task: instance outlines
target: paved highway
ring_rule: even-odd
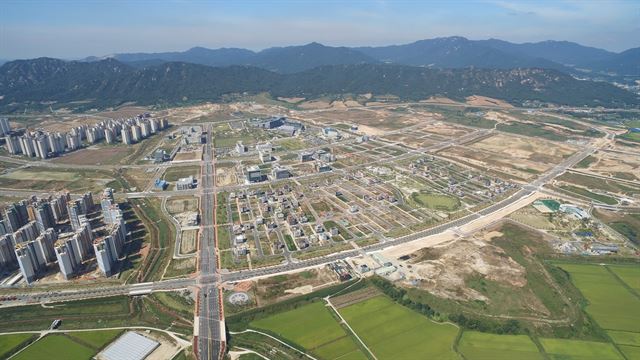
[[[220,297],[217,279],[217,268],[215,222],[215,209],[216,205],[214,155],[213,153],[211,127],[207,125],[207,142],[204,146],[201,179],[199,186],[202,192],[201,199],[201,239],[199,252],[200,288],[198,295],[198,313],[197,330],[198,338],[197,351],[199,359],[221,359],[223,354],[224,338],[224,323],[221,321],[222,317]],[[202,281],[204,277],[208,281]]]

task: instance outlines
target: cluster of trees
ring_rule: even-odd
[[[517,320],[508,320],[505,322],[499,322],[468,317],[463,314],[452,314],[448,316],[451,321],[467,329],[483,332],[502,334],[515,334],[522,333],[524,329],[521,326]]]
[[[427,304],[413,301],[408,297],[405,289],[397,287],[390,282],[380,277],[372,277],[371,282],[386,295],[393,299],[395,301],[411,309],[429,317],[438,316],[438,313]]]

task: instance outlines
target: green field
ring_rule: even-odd
[[[496,128],[500,131],[521,135],[529,136],[534,137],[538,137],[554,141],[559,141],[563,142],[567,140],[567,137],[554,131],[550,130],[542,124],[533,124],[517,123],[513,122],[508,124],[502,123],[498,124]]]
[[[251,322],[251,326],[258,329],[266,330],[305,348],[322,359],[366,359],[365,355],[360,351],[357,345],[331,314],[329,309],[321,302],[316,302],[288,311],[280,313]]]
[[[634,346],[640,346],[640,333],[636,333],[623,331],[615,331],[611,330],[606,332],[610,336],[614,343],[618,344]]]
[[[611,266],[611,265],[607,267],[625,283],[630,287],[636,291],[640,292],[640,267],[636,266],[631,266],[615,265]]]
[[[35,336],[34,334],[25,334],[18,334],[0,335],[0,358],[5,359],[6,355],[13,352],[13,350],[17,348],[28,340]]]
[[[401,305],[397,304],[387,297],[382,295],[339,309],[340,313],[351,327],[365,343],[379,360],[394,359],[410,359],[418,357],[425,359],[455,359],[459,358],[452,347],[459,330],[454,326],[449,324],[438,324],[419,314]]]
[[[11,359],[18,360],[54,360],[58,359],[63,360],[89,360],[95,354],[94,350],[77,342],[66,336],[61,334],[49,335],[27,347],[21,352]]]
[[[422,192],[415,192],[411,194],[411,199],[418,204],[428,208],[447,211],[453,211],[457,209],[460,205],[460,201],[455,197],[445,195],[428,193]]]
[[[626,140],[636,142],[640,142],[640,133],[630,131],[618,137]]]
[[[640,359],[640,347],[635,346],[631,346],[621,345],[619,347],[620,349],[626,357],[626,358],[630,360],[635,359]]]
[[[554,360],[622,360],[623,358],[611,343],[606,343],[576,340],[554,339],[540,339],[542,346],[549,357]]]
[[[111,342],[122,333],[122,330],[104,330],[100,331],[82,331],[66,333],[67,336],[71,337],[84,345],[88,345],[97,350],[101,349]]]
[[[574,186],[570,185],[564,185],[560,187],[561,189],[571,193],[573,193],[589,198],[608,205],[615,205],[618,203],[616,199],[612,197],[600,194],[595,193],[581,187]]]
[[[574,284],[578,288],[589,303],[585,309],[603,329],[620,330],[635,332],[640,332],[640,299],[632,293],[612,274],[603,266],[594,265],[560,264],[561,268],[569,273]]]
[[[515,359],[521,360],[538,359],[544,359],[536,346],[528,336],[524,335],[500,335],[476,332],[472,331],[465,331],[458,345],[458,349],[467,360],[498,360],[502,359],[506,360]]]
[[[119,296],[112,297],[53,303],[45,308],[39,305],[30,305],[14,307],[0,308],[0,319],[3,319],[2,327],[3,331],[25,331],[45,329],[49,327],[54,319],[63,319],[61,329],[77,329],[134,326],[148,326],[165,328],[170,327],[175,331],[187,334],[191,333],[193,326],[189,321],[193,319],[190,315],[184,318],[177,315],[175,309],[170,308],[151,298]]]
[[[591,155],[588,156],[576,164],[575,168],[588,168],[589,166],[597,161],[597,158]]]

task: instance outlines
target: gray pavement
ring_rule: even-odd
[[[217,279],[217,267],[215,228],[215,180],[214,155],[212,145],[211,127],[207,125],[207,142],[204,147],[201,180],[199,186],[202,192],[201,199],[201,223],[202,227],[199,252],[200,288],[198,296],[198,324],[197,351],[199,359],[221,359],[223,354],[225,336],[223,318],[221,311],[221,301]],[[203,278],[207,280],[202,282]]]

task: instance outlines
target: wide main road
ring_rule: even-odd
[[[216,205],[214,156],[212,144],[211,126],[207,126],[207,140],[204,146],[201,180],[199,186],[201,190],[201,238],[199,253],[199,262],[200,278],[208,281],[199,281],[200,287],[198,298],[197,339],[198,339],[197,350],[200,359],[221,359],[224,347],[224,340],[225,336],[220,303],[220,297],[217,279],[217,269],[215,219],[215,209]]]

